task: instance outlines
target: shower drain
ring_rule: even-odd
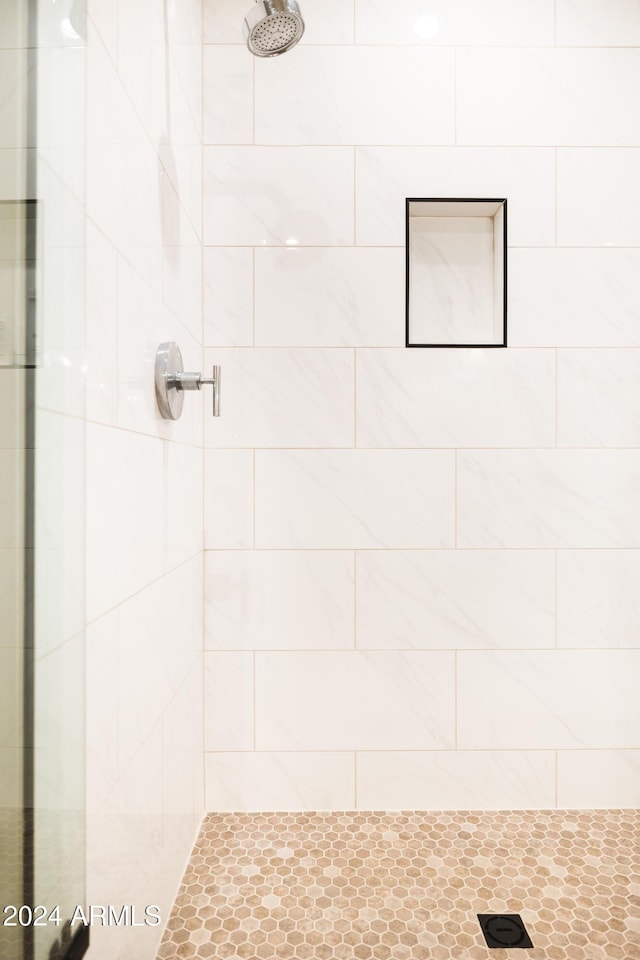
[[[520,915],[514,914],[501,915],[493,914],[478,915],[478,919],[487,944],[491,948],[532,948],[533,946]]]

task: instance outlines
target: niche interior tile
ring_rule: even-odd
[[[457,57],[457,142],[469,144],[612,146],[636,145],[640,137],[640,117],[628,90],[637,88],[640,77],[640,51],[632,49],[616,50],[599,49],[521,48],[514,49],[468,49],[459,51]]]
[[[637,5],[626,0],[613,0],[604,7],[598,0],[557,0],[557,42],[562,45],[595,46],[637,46],[640,42],[640,10]]]
[[[437,648],[453,649],[499,647],[550,647],[554,645],[555,561],[552,551],[388,551],[360,551],[357,555],[357,646],[364,649]]]
[[[560,750],[558,754],[558,805],[571,808],[622,808],[637,809],[640,803],[640,750]]]
[[[203,49],[203,79],[206,96],[204,102],[204,142],[208,144],[244,144],[253,142],[253,95],[254,59],[245,46],[205,45]]]
[[[203,249],[204,325],[204,346],[253,346],[254,282],[253,252],[250,248],[234,247],[208,247]],[[287,345],[295,341],[287,340]]]
[[[257,248],[256,253],[256,342],[261,345],[337,346],[400,346],[404,344],[405,253],[395,248],[314,247],[310,248]]]
[[[566,148],[558,149],[558,244],[562,246],[589,247],[640,246],[640,187],[637,176],[637,168],[640,157],[640,148],[619,147],[610,149]]]
[[[448,447],[551,446],[555,444],[555,355],[553,351],[470,349],[446,350],[359,350],[357,356],[357,445],[365,447]]]
[[[459,451],[457,492],[458,547],[556,547],[563,548],[640,547],[640,494],[636,480],[640,466],[640,454],[634,450],[580,450],[490,451]]]
[[[254,489],[253,450],[225,450],[213,449],[205,451],[204,517],[205,521],[204,537],[205,549],[251,549],[253,545],[254,509]]]
[[[453,454],[448,451],[378,451],[348,450],[298,451],[283,450],[256,452],[256,544],[262,548],[356,548],[453,546]]]
[[[238,753],[228,752],[223,754],[205,753],[206,781],[206,809],[248,811],[258,809],[298,810],[321,809],[336,809],[353,805],[355,793],[355,767],[353,753],[272,752]]]
[[[558,350],[558,445],[568,447],[640,447],[640,350],[618,349],[588,350]]]
[[[568,550],[558,552],[558,646],[580,648],[589,647],[640,647],[640,595],[637,588],[640,576],[640,552],[635,550]]]
[[[637,748],[640,719],[640,706],[637,696],[637,678],[640,667],[640,650],[552,650],[548,651],[463,651],[458,654],[458,742],[461,749],[514,749]]]
[[[204,236],[206,245],[351,245],[353,241],[353,149],[348,147],[235,146],[231,147],[206,147],[204,155]]]
[[[397,0],[392,6],[381,0],[358,0],[356,7],[356,38],[358,43],[387,44],[441,44],[450,45],[487,44],[494,47],[501,45],[545,45],[554,43],[554,7],[551,0],[491,0],[480,7],[472,0],[449,0],[445,3],[440,2],[421,4],[413,0]]]
[[[354,644],[354,561],[351,551],[208,551],[205,560],[206,647],[210,649],[332,649],[351,648]]]
[[[307,49],[297,57],[283,57],[274,62],[263,60],[256,61],[256,139],[258,143],[342,144],[365,143],[430,143],[441,144],[454,142],[454,63],[452,50],[389,47],[377,46],[357,47],[324,46]],[[387,82],[390,76],[395,77],[394,84]]]
[[[352,350],[287,348],[263,349],[217,349],[205,351],[205,366],[208,371],[215,362],[221,364],[224,381],[224,415],[219,418],[205,417],[205,442],[208,446],[237,447],[344,447],[353,445],[353,426],[354,358]]]
[[[509,243],[513,245],[555,245],[555,162],[553,149],[506,147],[455,147],[382,146],[356,148],[356,170],[357,244],[362,245],[405,245],[405,198],[460,196],[460,183],[465,183],[465,195],[469,197],[509,197]]]
[[[454,733],[454,661],[452,652],[364,652],[256,653],[256,747],[261,750],[327,750],[452,748]]]
[[[555,755],[553,751],[466,751],[363,752],[357,755],[358,799],[363,809],[378,807],[386,810],[413,809],[419,810],[504,809],[551,808],[555,803]]]
[[[253,654],[249,652],[206,652],[204,657],[205,751],[225,750],[252,750],[254,746],[254,677]]]
[[[640,291],[637,280],[640,269],[640,250],[607,248],[598,249],[514,248],[509,251],[509,341],[511,346],[640,347],[640,326],[637,319],[640,311]]]

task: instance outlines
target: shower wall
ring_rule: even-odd
[[[438,3],[303,0],[307,31],[301,45],[276,60],[253,60],[242,44],[236,2],[206,0],[204,62],[204,333],[207,363],[223,364],[223,416],[205,421],[205,706],[206,804],[210,810],[264,809],[608,807],[640,805],[640,495],[640,121],[636,93],[640,80],[640,9],[621,0],[497,0]],[[509,349],[404,349],[404,198],[485,196],[509,198]]]
[[[201,260],[201,194],[202,172],[201,95],[202,34],[200,0],[139,0],[123,2],[90,0],[88,25],[87,328],[87,583],[88,903],[135,906],[140,922],[146,905],[158,904],[165,922],[201,818],[203,806],[202,737],[202,403],[188,402],[180,422],[163,422],[155,408],[153,370],[156,345],[167,339],[179,341],[187,369],[200,369],[202,361]],[[132,960],[154,956],[161,928],[93,926],[91,956]]]

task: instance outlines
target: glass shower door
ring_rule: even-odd
[[[0,903],[0,956],[5,960],[75,960],[85,952],[89,930],[69,923],[75,908],[84,905],[85,839],[84,766],[84,367],[84,132],[85,46],[79,4],[68,0],[11,0],[0,7]]]

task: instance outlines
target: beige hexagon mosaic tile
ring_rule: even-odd
[[[205,818],[157,955],[159,960],[234,958],[258,960],[538,960],[640,960],[640,810],[619,811],[381,812],[212,814]],[[533,949],[488,949],[480,930],[477,913],[520,913],[533,942]]]

